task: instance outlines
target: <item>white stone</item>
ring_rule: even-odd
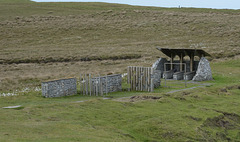
[[[195,81],[199,81],[212,80],[212,74],[210,64],[208,60],[206,58],[202,57],[200,60],[196,74],[193,78],[192,80]]]

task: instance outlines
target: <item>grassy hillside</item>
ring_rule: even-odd
[[[211,66],[214,80],[200,83],[206,83],[210,85],[200,87],[195,89],[168,94],[168,92],[180,88],[168,88],[160,87],[151,93],[139,92],[121,92],[109,94],[107,100],[100,97],[75,96],[59,98],[43,98],[40,91],[35,90],[18,92],[20,96],[0,97],[0,141],[124,141],[240,141],[240,85],[240,54],[240,10],[218,10],[206,9],[141,7],[115,4],[97,3],[37,3],[26,0],[0,0],[0,93],[39,86],[41,81],[45,80],[70,77],[78,77],[80,73],[98,73],[102,74],[113,73],[125,73],[128,66],[150,66],[158,57],[166,57],[156,50],[156,46],[174,48],[201,48],[210,53]],[[23,105],[17,109],[5,109],[1,107]],[[188,87],[199,86],[199,84],[189,84]]]
[[[183,8],[179,9],[167,8],[141,7],[115,4],[95,3],[37,3],[26,0],[0,0],[0,30],[1,34],[0,43],[0,72],[2,75],[0,78],[2,83],[0,90],[7,90],[20,87],[30,79],[38,83],[43,80],[73,76],[78,76],[80,72],[88,72],[105,74],[110,72],[117,73],[121,73],[126,72],[126,66],[131,65],[137,65],[150,66],[158,57],[163,56],[160,52],[155,49],[156,46],[162,47],[179,48],[202,48],[212,55],[212,59],[221,58],[231,58],[237,56],[240,52],[239,48],[240,44],[239,10],[222,10],[200,9]]]

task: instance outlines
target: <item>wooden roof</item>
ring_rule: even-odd
[[[191,55],[196,56],[202,57],[203,56],[212,56],[203,50],[201,49],[176,49],[162,48],[158,48],[157,46],[157,49],[161,51],[166,55],[171,58],[171,53],[173,56],[173,57],[177,55],[178,55],[180,58],[182,54],[183,57],[188,56],[190,57]]]

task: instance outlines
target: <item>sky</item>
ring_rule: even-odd
[[[206,8],[223,9],[240,9],[240,0],[150,0],[152,1],[146,0],[33,0],[31,1],[40,2],[99,2],[116,3],[133,5],[146,6],[166,7],[180,7],[178,6],[185,7]]]

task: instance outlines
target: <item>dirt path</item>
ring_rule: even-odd
[[[198,86],[194,87],[188,88],[176,90],[168,92],[165,94],[170,94],[181,91],[191,90],[197,88],[204,87],[206,86]]]

